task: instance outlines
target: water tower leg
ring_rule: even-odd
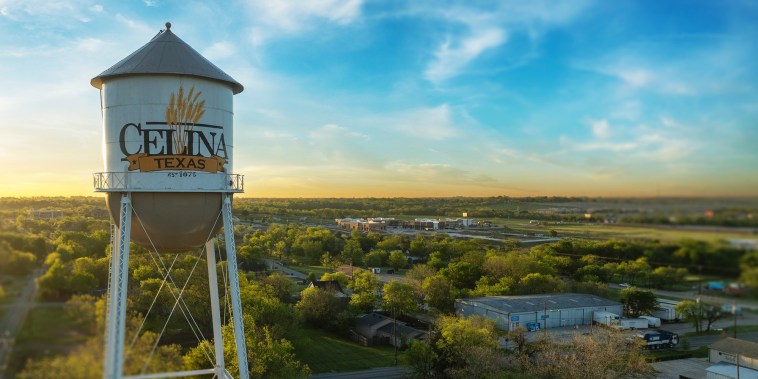
[[[240,379],[249,379],[246,342],[244,330],[238,273],[238,269],[234,236],[234,231],[232,219],[231,198],[231,194],[224,194],[222,208],[225,236],[225,240],[231,297],[232,313],[237,354]]]
[[[129,193],[124,193],[121,198],[119,227],[116,238],[116,243],[112,248],[112,268],[107,321],[108,327],[106,338],[106,349],[104,367],[104,379],[121,379],[123,375],[125,333],[126,323],[126,310],[130,240],[131,210],[130,197]]]
[[[206,249],[208,272],[208,276],[210,293],[214,340],[214,344],[216,364],[214,370],[217,378],[224,378],[225,372],[225,367],[223,351],[223,342],[221,330],[220,305],[218,287],[218,281],[216,269],[215,244],[215,238],[206,242]]]

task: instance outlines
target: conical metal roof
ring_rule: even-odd
[[[162,31],[146,44],[102,73],[91,80],[91,85],[101,90],[104,79],[118,76],[168,74],[192,76],[216,80],[227,83],[232,86],[234,95],[241,92],[245,89],[242,85],[205,58],[171,31],[171,24],[166,22],[166,30]]]

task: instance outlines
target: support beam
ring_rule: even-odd
[[[214,368],[214,372],[217,378],[224,378],[225,366],[223,351],[223,341],[221,329],[220,304],[218,286],[218,281],[216,268],[215,245],[215,238],[206,242],[206,251],[208,274],[212,316],[213,330],[213,337],[216,363]]]
[[[128,268],[130,248],[131,205],[130,200],[130,193],[123,193],[120,205],[119,227],[116,238],[116,243],[112,248],[112,268],[107,321],[108,325],[106,340],[106,347],[104,367],[104,379],[121,379],[123,375],[124,353],[128,276]]]
[[[234,229],[232,219],[231,198],[231,194],[227,193],[223,197],[222,209],[225,235],[225,242],[227,257],[233,322],[238,360],[239,374],[239,379],[248,379],[249,377],[246,342],[244,330],[240,292],[234,235]]]

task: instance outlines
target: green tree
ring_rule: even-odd
[[[358,240],[350,239],[345,242],[345,245],[342,252],[343,258],[349,263],[356,266],[362,266],[364,257],[364,252]]]
[[[384,266],[389,255],[390,254],[383,250],[374,250],[365,255],[364,260],[364,264],[368,267],[380,267]]]
[[[337,271],[339,272],[325,273],[320,278],[321,281],[337,281],[343,289],[348,288],[349,280],[348,276],[345,273]]]
[[[758,267],[747,267],[742,269],[742,272],[740,277],[740,281],[747,286],[752,289],[753,293],[758,293]]]
[[[317,287],[310,287],[302,291],[301,298],[295,306],[298,311],[306,322],[314,326],[318,326],[322,327],[327,326],[330,322],[341,310],[339,299],[332,294]]]
[[[467,262],[456,262],[448,265],[448,267],[440,270],[440,273],[446,277],[450,281],[453,286],[459,289],[474,289],[476,282],[480,277],[482,273],[480,267],[475,266]]]
[[[425,278],[422,285],[422,292],[424,296],[424,299],[428,305],[444,313],[450,313],[454,311],[454,303],[453,288],[449,280],[444,275],[435,275]]]
[[[398,281],[389,281],[383,287],[382,308],[396,315],[414,311],[418,309],[418,295],[411,285]]]
[[[261,327],[255,324],[252,317],[248,315],[243,315],[250,378],[307,378],[311,371],[309,367],[297,360],[293,345],[286,339],[276,339],[268,326]],[[239,377],[239,367],[237,363],[237,357],[233,326],[229,323],[222,328],[224,342],[224,355],[227,370],[235,377]],[[190,350],[183,358],[185,370],[195,370],[207,368],[208,360],[205,351],[213,351],[212,343],[205,339],[201,344]]]
[[[655,295],[652,291],[645,290],[641,290],[635,287],[630,287],[620,290],[620,301],[624,306],[625,313],[631,317],[637,317],[644,314],[650,314],[658,308],[658,302]]]
[[[670,266],[665,267],[661,266],[654,269],[650,274],[652,285],[658,288],[670,289],[675,284],[683,282],[688,272],[686,268],[674,268]]]
[[[476,288],[471,292],[471,296],[502,296],[511,294],[515,285],[515,281],[509,277],[502,277],[498,280],[492,278],[488,276],[483,276],[477,281]]]
[[[398,341],[397,324],[397,316],[405,313],[414,311],[418,309],[417,296],[414,289],[411,285],[397,281],[390,281],[384,285],[383,289],[382,304],[383,309],[390,312],[393,318],[393,332],[392,345],[394,346],[395,364],[397,364],[397,357],[398,347],[402,342]]]
[[[436,378],[435,367],[440,358],[437,352],[429,342],[417,340],[412,340],[403,357],[403,362],[411,368],[418,378],[429,379]]]
[[[702,328],[702,312],[701,303],[690,300],[684,300],[678,303],[675,309],[677,313],[682,314],[685,319],[690,320],[693,324],[695,328],[696,332],[701,332]]]
[[[406,272],[405,277],[414,280],[414,281],[421,282],[427,278],[433,276],[437,273],[436,269],[426,264],[415,264]]]
[[[544,293],[561,292],[565,291],[566,286],[560,279],[556,278],[549,274],[531,273],[520,279],[520,280],[516,286],[516,293],[523,294],[535,294]]]
[[[353,275],[353,279],[349,286],[353,291],[350,300],[350,305],[364,312],[370,312],[374,310],[379,299],[377,292],[379,287],[376,275],[366,270],[356,270]]]
[[[295,289],[295,285],[292,280],[287,278],[279,271],[275,271],[264,279],[263,278],[262,283],[266,288],[268,293],[283,302],[287,302],[291,300],[292,294]]]
[[[724,317],[725,315],[720,306],[708,304],[702,304],[702,317],[706,322],[706,332],[710,332],[713,323],[718,320]]]
[[[388,259],[388,264],[396,271],[406,266],[408,262],[402,252],[398,250],[395,250],[390,252]]]
[[[446,359],[445,375],[454,378],[482,378],[495,377],[503,371],[500,352],[497,346],[498,334],[493,321],[476,316],[467,318],[444,316],[438,320],[439,338],[436,342],[436,347],[444,353],[440,354]]]
[[[746,254],[741,258],[740,263],[741,272],[740,277],[740,281],[748,287],[752,289],[753,293],[758,294],[758,251]]]

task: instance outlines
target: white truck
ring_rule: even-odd
[[[679,302],[679,301],[660,298],[657,299],[659,305],[656,311],[652,312],[652,316],[653,316],[665,321],[679,321],[681,315],[677,314],[675,309]]]
[[[643,315],[639,317],[639,318],[647,320],[648,324],[648,328],[657,328],[661,326],[661,319],[657,317]]]
[[[643,318],[623,318],[618,320],[618,325],[616,326],[618,329],[625,330],[632,329],[630,330],[643,329],[648,329],[648,320]]]
[[[619,324],[620,316],[606,311],[593,311],[593,321],[595,324],[599,324],[608,326],[613,327],[617,326]]]

